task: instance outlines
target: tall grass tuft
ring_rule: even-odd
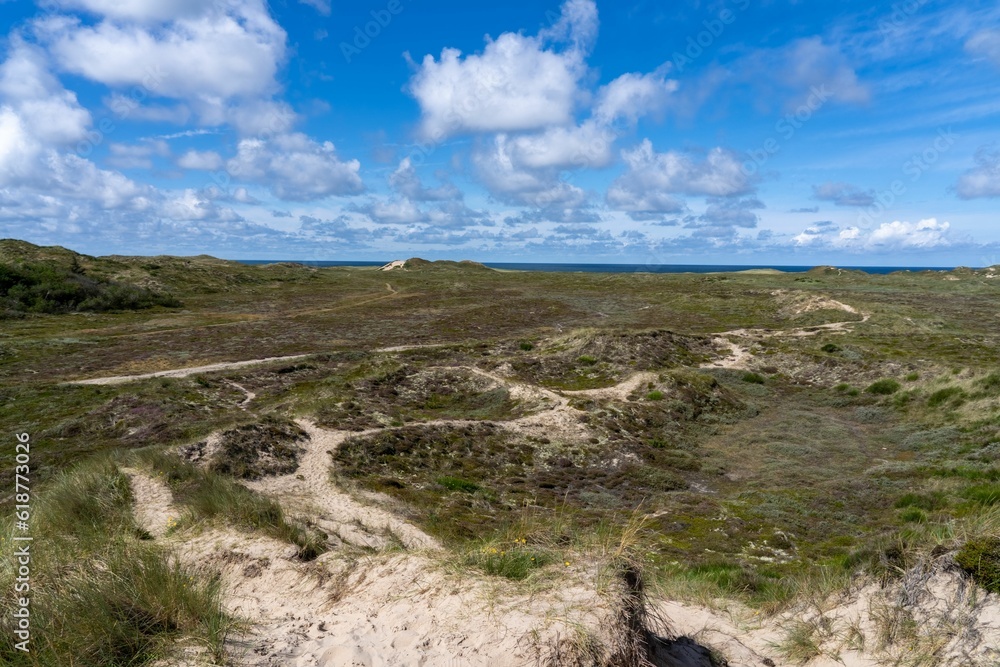
[[[221,660],[230,620],[221,609],[219,581],[197,577],[176,563],[160,547],[142,539],[142,532],[132,517],[132,497],[127,478],[106,458],[86,461],[55,478],[35,499],[32,519],[31,602],[31,653],[16,650],[11,615],[15,605],[11,594],[17,573],[10,558],[0,564],[0,582],[6,594],[0,600],[0,663],[11,667],[69,665],[76,667],[133,667],[169,657],[178,641],[200,644],[213,659]],[[0,527],[6,542],[15,535],[13,524],[5,521]]]

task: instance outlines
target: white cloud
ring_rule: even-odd
[[[79,105],[75,94],[65,89],[53,75],[48,71],[43,53],[15,38],[8,58],[0,67],[0,102],[10,107],[19,117],[24,125],[24,131],[43,144],[54,146],[66,146],[83,139],[91,123],[90,113]]]
[[[579,126],[550,128],[541,133],[517,136],[510,139],[508,145],[511,161],[519,167],[531,169],[601,167],[608,165],[612,160],[612,147],[617,134],[593,121],[586,121]]]
[[[85,10],[91,13],[116,19],[123,19],[141,21],[164,21],[193,16],[203,12],[208,4],[202,0],[49,0],[40,4],[54,8]]]
[[[331,12],[331,0],[299,0],[299,4],[304,4],[312,7],[323,16],[330,16]]]
[[[814,199],[833,202],[836,206],[857,207],[868,207],[875,203],[875,192],[870,190],[865,191],[855,186],[839,182],[828,182],[823,184],[813,186]]]
[[[359,174],[360,164],[357,160],[340,161],[331,142],[318,143],[301,133],[278,135],[269,139],[245,139],[239,142],[236,156],[227,162],[227,171],[236,178],[267,186],[274,195],[282,199],[296,201],[310,201],[333,195],[350,195],[362,192],[364,187]]]
[[[953,245],[949,238],[950,224],[931,218],[914,223],[902,221],[897,221],[881,224],[875,229],[866,231],[854,226],[842,229],[830,222],[817,223],[791,239],[796,246],[822,247],[859,252],[870,252],[877,253],[919,250],[929,250]]]
[[[971,53],[978,56],[984,57],[992,61],[996,66],[1000,67],[1000,30],[992,29],[986,29],[978,32],[968,39],[965,45],[966,49]]]
[[[395,190],[408,199],[419,201],[444,201],[462,199],[462,194],[456,186],[447,182],[436,188],[428,188],[424,186],[416,170],[413,166],[411,160],[407,157],[402,160],[397,169],[389,176],[389,183]]]
[[[897,249],[927,249],[950,245],[947,235],[950,226],[948,222],[940,222],[932,218],[915,223],[897,221],[882,224],[870,234],[864,244],[866,248],[874,250]]]
[[[511,156],[508,138],[504,135],[500,135],[495,138],[491,147],[477,150],[473,155],[473,160],[480,178],[483,183],[494,196],[506,203],[546,208],[555,206],[574,207],[583,205],[587,196],[582,190],[559,179],[559,172],[555,169],[526,169],[515,163]]]
[[[178,221],[203,221],[207,220],[228,221],[238,221],[244,219],[230,208],[221,208],[216,205],[212,198],[197,190],[191,189],[186,189],[180,193],[168,198],[163,204],[162,209],[164,214],[171,219]]]
[[[611,207],[628,212],[635,219],[652,219],[660,214],[677,213],[685,207],[674,195],[729,197],[749,194],[755,190],[755,181],[744,173],[738,155],[721,148],[712,149],[703,159],[687,153],[673,151],[656,153],[647,138],[637,148],[621,153],[628,170],[609,187],[607,199]]]
[[[995,147],[983,147],[978,150],[975,157],[976,167],[964,173],[960,178],[956,186],[956,193],[963,199],[1000,197],[1000,150]]]
[[[577,85],[587,70],[581,45],[590,41],[596,33],[596,5],[590,0],[569,0],[563,6],[562,18],[553,28],[535,38],[513,33],[504,33],[495,40],[488,40],[482,54],[463,56],[456,48],[443,49],[439,60],[427,54],[410,83],[409,90],[419,103],[423,115],[421,129],[424,136],[435,141],[463,132],[502,132],[536,130],[553,125],[570,125],[580,95]],[[552,40],[569,41],[573,46],[561,52],[546,46]]]
[[[605,124],[610,124],[621,117],[633,123],[643,116],[661,109],[665,106],[671,94],[677,90],[678,82],[665,77],[666,67],[654,72],[645,74],[627,73],[614,80],[599,91],[593,117]]]
[[[116,168],[123,169],[138,168],[149,169],[153,167],[152,156],[166,157],[170,155],[169,145],[164,140],[153,140],[135,144],[112,143],[109,147],[110,155],[107,162]]]
[[[275,75],[285,56],[286,33],[273,20],[261,0],[249,0],[229,5],[209,3],[203,13],[170,15],[171,23],[149,26],[105,20],[95,25],[86,25],[74,18],[59,16],[39,20],[35,24],[36,31],[63,69],[112,87],[136,86],[150,94],[190,101],[202,115],[219,114],[226,101],[236,98],[250,99],[269,95],[277,90]],[[155,17],[153,2],[125,3],[136,12],[149,10],[148,17]]]
[[[221,168],[224,162],[221,156],[215,151],[205,151],[189,150],[178,159],[177,164],[180,168],[195,170],[216,170]]]

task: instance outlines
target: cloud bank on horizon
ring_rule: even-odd
[[[674,263],[1000,264],[1000,7],[991,2],[842,2],[828,8],[781,0],[608,4],[593,0],[477,6],[450,0],[374,0],[342,8],[324,0],[214,0],[7,0],[0,57],[0,235],[99,253],[210,253],[234,258],[379,259],[407,256],[507,260]]]

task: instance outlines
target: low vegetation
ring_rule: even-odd
[[[993,323],[999,282],[979,273],[873,275],[821,270],[805,274],[639,275],[500,273],[461,263],[410,264],[399,272],[286,265],[252,268],[208,258],[96,258],[0,242],[4,310],[25,316],[7,320],[0,341],[0,424],[7,433],[31,431],[38,506],[33,524],[51,547],[38,565],[37,636],[46,638],[33,662],[12,650],[6,625],[0,643],[0,661],[14,665],[63,664],[153,665],[182,640],[216,653],[230,621],[219,610],[217,580],[176,566],[134,523],[128,484],[111,461],[126,462],[158,473],[183,511],[181,526],[224,525],[294,543],[302,560],[312,560],[336,542],[313,527],[299,524],[275,501],[248,489],[249,481],[296,473],[306,436],[293,421],[310,418],[324,428],[352,431],[330,458],[332,478],[349,490],[376,497],[444,542],[455,567],[526,583],[568,566],[579,553],[610,552],[596,543],[643,516],[630,541],[647,581],[660,590],[704,600],[737,599],[767,613],[847,584],[858,573],[886,581],[943,547],[981,587],[1000,593],[995,528],[971,530],[1000,505],[1000,347]],[[218,362],[306,354],[308,358],[125,385],[85,386],[66,384],[82,378],[135,374]],[[749,355],[740,369],[702,367],[727,352],[714,343],[720,331],[795,328],[804,335],[733,335]],[[822,626],[789,626],[781,647],[790,663],[806,661],[826,641]],[[793,317],[776,293],[835,299],[872,315],[870,319],[825,309]],[[166,311],[170,298],[111,299],[117,284],[184,299],[185,311]],[[848,319],[854,323],[840,332],[815,327]],[[0,461],[11,470],[11,451],[2,451]]]

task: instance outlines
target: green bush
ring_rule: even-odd
[[[966,489],[962,492],[962,496],[969,500],[987,506],[991,506],[1000,504],[1000,485],[996,484],[974,486]]]
[[[956,555],[956,562],[970,577],[989,592],[1000,594],[1000,538],[994,537],[982,537],[969,540]]]
[[[871,384],[865,391],[868,393],[878,395],[892,395],[901,389],[901,385],[898,381],[891,379],[882,379]]]
[[[595,357],[588,355],[581,355],[577,360],[580,364],[587,365],[594,365],[597,363],[597,359]]]
[[[924,511],[916,507],[909,507],[902,511],[899,518],[905,523],[927,523],[927,516]]]
[[[155,306],[178,307],[182,304],[171,296],[158,293],[145,288],[88,277],[80,269],[66,268],[54,264],[40,263],[0,264],[0,312],[5,312],[9,315],[26,312],[51,314],[79,311],[102,312],[147,309]]]
[[[467,493],[474,493],[482,488],[473,482],[456,477],[448,476],[438,477],[436,481],[438,484],[451,491],[455,491]]]
[[[904,379],[908,382],[913,382],[919,380],[920,374],[916,372],[912,372],[907,374]]]
[[[843,349],[841,347],[833,343],[828,343],[821,347],[821,351],[831,354],[833,354],[841,351]]]
[[[766,379],[761,375],[757,373],[753,372],[747,372],[742,375],[741,380],[746,383],[762,385],[766,383]]]
[[[927,402],[929,407],[938,407],[956,398],[964,396],[964,391],[959,387],[946,387],[931,394],[928,398]]]
[[[469,554],[466,558],[466,564],[477,568],[489,575],[502,577],[513,580],[524,580],[535,570],[539,569],[552,562],[552,557],[542,551],[531,549],[522,545],[513,545],[509,548],[493,545],[487,545]]]
[[[524,341],[526,342],[521,342],[519,346],[522,351],[531,351],[534,349],[534,345],[530,342]]]
[[[646,397],[648,401],[660,401],[664,400],[665,396],[663,392],[658,390],[655,390],[648,393]]]
[[[994,395],[1000,393],[1000,372],[994,372],[982,379],[978,383],[981,389],[986,392]]]

